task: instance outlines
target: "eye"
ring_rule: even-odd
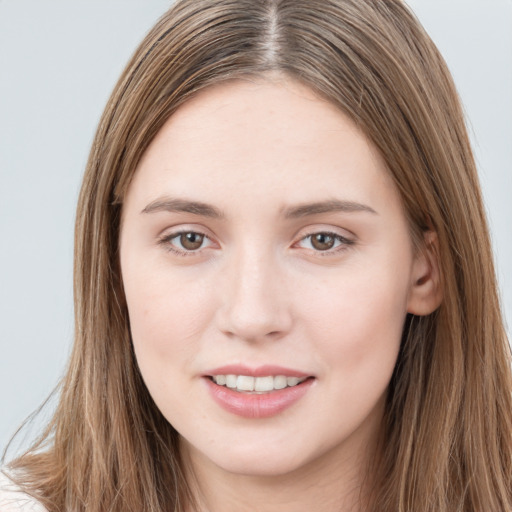
[[[211,245],[210,239],[203,233],[192,231],[181,231],[167,235],[158,242],[165,246],[170,251],[183,256],[190,255],[209,245],[203,245],[207,241]]]
[[[353,245],[354,241],[336,233],[328,232],[315,232],[317,233],[312,233],[302,238],[299,243],[303,243],[306,248],[311,249],[317,252],[328,252],[330,253],[337,252],[344,249],[348,246]]]

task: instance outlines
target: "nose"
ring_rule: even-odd
[[[222,293],[221,306],[218,311],[218,327],[227,337],[253,342],[269,339],[279,339],[289,332],[292,324],[291,301],[285,282],[285,278],[275,258],[263,251],[252,250],[248,248],[234,257],[224,269],[223,282],[218,293]]]

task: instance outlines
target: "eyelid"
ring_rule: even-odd
[[[343,228],[339,226],[335,226],[327,224],[316,224],[301,228],[297,233],[294,238],[299,241],[315,234],[327,234],[344,239],[344,240],[356,243],[357,238],[356,234],[346,228]]]

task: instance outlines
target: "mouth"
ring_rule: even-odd
[[[271,375],[254,377],[249,375],[223,374],[213,375],[208,377],[213,383],[240,393],[253,394],[263,394],[294,387],[300,385],[305,381],[314,377],[303,377],[279,375]]]
[[[241,365],[229,365],[211,371],[203,377],[210,395],[219,406],[228,412],[244,418],[254,419],[258,418],[262,419],[278,415],[294,405],[302,401],[303,397],[307,396],[315,383],[316,377],[297,371],[277,366],[267,365],[256,368],[252,368]]]

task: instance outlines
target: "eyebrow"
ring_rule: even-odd
[[[357,212],[365,212],[377,215],[377,212],[372,208],[364,204],[352,201],[333,199],[330,200],[301,204],[294,206],[285,208],[282,212],[284,217],[287,219],[294,219],[317,214],[336,212],[350,213]]]
[[[284,208],[280,212],[285,219],[296,219],[323,213],[340,212],[346,213],[365,212],[377,215],[377,212],[372,208],[364,204],[352,201],[333,199],[328,200],[301,204]],[[219,209],[209,204],[203,202],[177,198],[166,197],[154,201],[148,204],[140,213],[168,212],[189,213],[200,216],[216,219],[225,219],[226,215]]]
[[[211,205],[202,202],[176,198],[161,198],[150,203],[143,209],[141,213],[168,212],[179,212],[190,213],[201,216],[217,219],[221,219],[225,218],[224,213],[215,207]]]

